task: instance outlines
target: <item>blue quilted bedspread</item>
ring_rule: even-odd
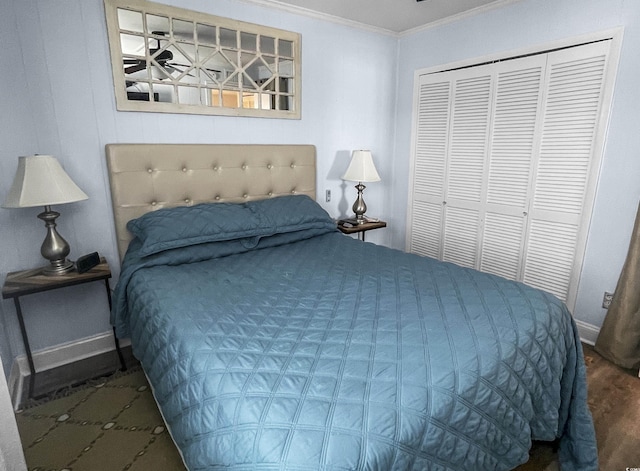
[[[120,336],[131,336],[134,352],[146,371],[167,424],[189,470],[509,470],[526,461],[533,440],[559,441],[559,457],[562,471],[598,470],[594,431],[586,400],[585,369],[574,322],[564,305],[552,295],[491,275],[355,240],[332,230],[298,240],[269,242],[250,247],[229,242],[219,248],[214,242],[180,248],[138,258],[139,241],[131,245],[116,292],[113,320]]]

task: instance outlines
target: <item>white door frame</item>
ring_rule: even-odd
[[[26,471],[27,469],[20,437],[16,422],[13,408],[8,389],[7,384],[3,376],[0,380],[0,424],[3,424],[0,428],[0,471]]]

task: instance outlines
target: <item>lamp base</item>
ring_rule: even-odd
[[[51,210],[50,206],[45,206],[45,211],[36,216],[45,222],[47,230],[47,235],[41,246],[41,253],[43,257],[50,261],[50,265],[43,270],[44,275],[54,276],[64,274],[72,270],[74,266],[72,262],[66,259],[67,256],[70,252],[70,247],[66,240],[57,232],[55,221],[60,214]]]
[[[61,260],[51,261],[50,265],[44,268],[42,273],[48,276],[55,276],[65,274],[74,269],[74,263],[70,261],[65,259],[66,260]]]
[[[358,224],[363,224],[367,221],[364,217],[364,213],[366,212],[367,208],[363,198],[363,191],[367,187],[360,182],[354,187],[358,190],[357,198],[352,207],[353,212],[354,211],[356,222]]]

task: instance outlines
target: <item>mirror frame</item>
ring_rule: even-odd
[[[273,118],[301,119],[301,34],[166,5],[142,0],[104,0],[117,111],[126,111],[176,113]],[[168,24],[173,25],[173,20],[192,22],[196,25],[203,25],[207,27],[216,27],[218,42],[220,37],[220,29],[231,30],[239,35],[274,38],[274,44],[280,40],[292,43],[292,50],[286,60],[293,58],[293,66],[286,76],[281,77],[276,70],[270,72],[274,82],[278,80],[289,79],[293,90],[284,94],[271,92],[272,100],[289,98],[289,103],[293,109],[286,110],[274,109],[244,108],[240,102],[237,107],[215,106],[200,103],[194,104],[168,102],[132,100],[127,97],[127,79],[124,69],[125,59],[131,60],[130,55],[122,54],[121,33],[140,37],[142,42],[147,44],[155,40],[160,45],[156,32],[147,31],[147,21],[143,20],[142,31],[130,31],[120,29],[118,9],[140,12],[143,19],[149,15],[168,18]],[[140,81],[145,83],[164,85],[166,80],[177,88],[178,82],[168,76],[161,79],[154,79],[152,75],[154,55],[148,45],[138,62],[145,63],[141,70],[146,70],[150,77]],[[224,98],[224,91],[233,90],[239,100],[246,93],[250,95],[255,89],[244,90],[242,86],[226,88],[222,82],[214,88],[206,87],[199,82],[191,86],[202,92],[220,91],[220,103]],[[242,65],[239,58],[236,64],[231,63],[238,75],[243,75],[250,65]],[[235,47],[239,55],[252,53],[261,58],[261,51],[243,51],[240,44]],[[203,74],[204,66],[194,61],[190,66],[198,75]],[[279,58],[274,47],[274,52],[268,52],[269,56],[276,62]],[[193,40],[196,46],[201,46],[197,42],[195,25]],[[220,45],[216,46],[207,45],[209,49],[216,48],[220,52]],[[254,49],[260,49],[259,39]],[[263,88],[257,90],[261,97]]]

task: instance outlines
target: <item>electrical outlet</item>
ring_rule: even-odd
[[[326,202],[330,202],[331,200],[331,190],[327,189],[325,193],[325,200]]]
[[[607,309],[609,308],[611,304],[613,299],[614,293],[606,292],[604,294],[602,306],[603,308]]]

